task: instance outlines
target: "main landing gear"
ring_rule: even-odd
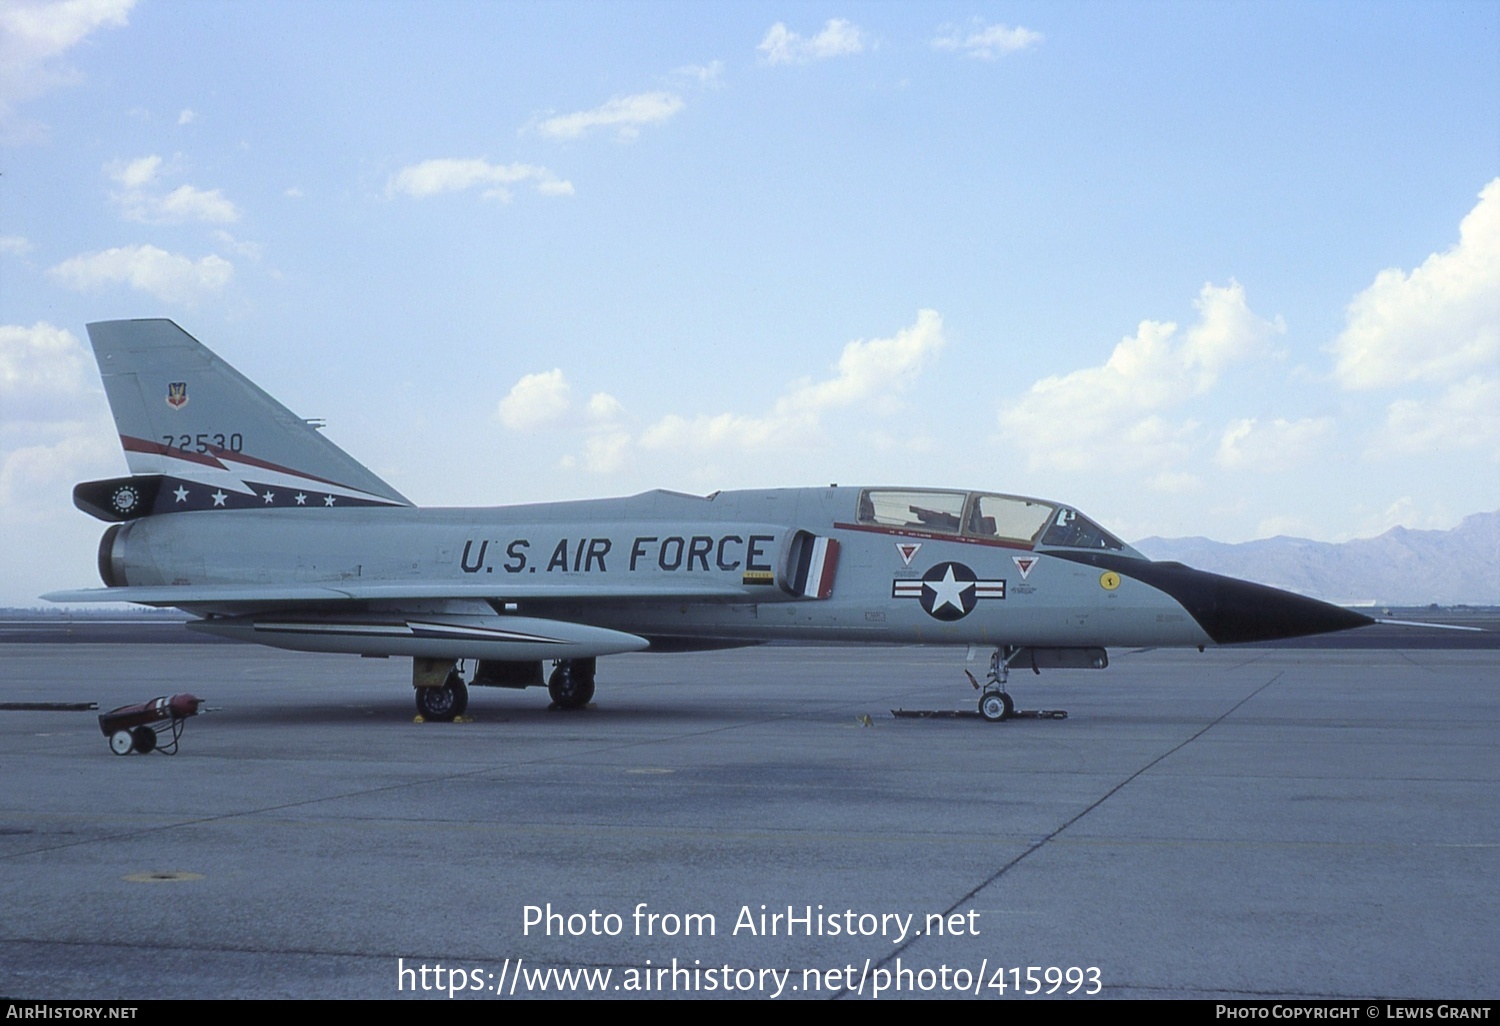
[[[418,712],[426,721],[449,722],[463,715],[467,708],[468,698],[468,689],[457,668],[453,667],[449,671],[442,684],[435,686],[419,686],[415,688],[415,699]]]
[[[556,663],[548,681],[548,691],[553,703],[560,709],[576,709],[586,707],[594,696],[596,662],[594,658],[561,660]]]
[[[467,685],[462,673],[462,662],[416,656],[413,660],[413,681],[417,712],[424,721],[451,722],[463,716],[467,709],[470,686],[522,688],[543,684],[542,662],[495,662],[477,661],[471,683]],[[578,709],[587,706],[594,698],[596,662],[594,658],[557,660],[546,684],[555,709]]]

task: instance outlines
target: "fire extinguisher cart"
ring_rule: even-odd
[[[203,700],[186,693],[159,697],[148,702],[120,707],[99,715],[99,725],[113,752],[119,756],[136,752],[145,754],[154,750],[169,755],[175,754],[187,719],[197,714]],[[170,740],[162,740],[165,734],[170,734]]]

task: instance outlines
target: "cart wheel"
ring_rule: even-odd
[[[134,740],[130,732],[126,730],[119,730],[110,735],[109,742],[111,750],[118,755],[128,755],[134,748]]]
[[[151,727],[141,726],[136,728],[131,732],[135,749],[143,754],[149,753],[155,749],[157,741],[157,734]]]

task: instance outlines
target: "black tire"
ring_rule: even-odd
[[[449,682],[437,687],[419,687],[415,689],[415,699],[418,712],[425,720],[440,722],[450,722],[460,715],[467,704],[467,689],[463,682],[450,677]]]
[[[553,703],[561,709],[576,709],[586,707],[595,695],[594,673],[596,664],[594,659],[580,659],[559,661],[549,678],[548,691]]]
[[[1000,722],[1011,717],[1014,711],[1012,699],[1006,692],[985,692],[981,697],[979,704],[979,713],[987,720],[991,722]]]
[[[447,679],[446,686],[453,689],[455,698],[453,715],[455,719],[466,714],[469,695],[466,684],[455,668]]]
[[[133,729],[131,733],[134,744],[134,750],[146,755],[155,749],[157,741],[157,734],[150,726],[140,726]]]

